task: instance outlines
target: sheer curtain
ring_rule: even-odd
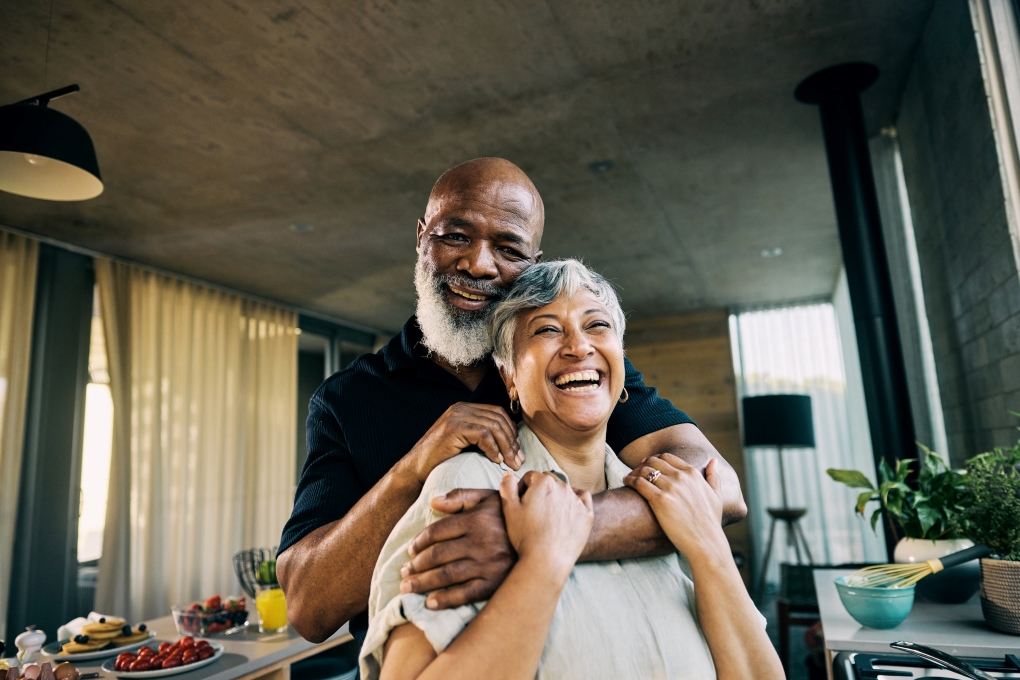
[[[0,230],[0,639],[5,639],[13,543],[17,510],[31,346],[38,251],[38,241]]]
[[[853,512],[857,493],[829,479],[826,468],[858,468],[874,481],[875,475],[855,345],[847,351],[851,371],[844,364],[841,331],[833,304],[824,303],[738,312],[730,317],[739,397],[783,393],[807,394],[811,396],[816,443],[815,449],[791,449],[784,451],[790,506],[809,508],[802,525],[816,563],[831,564],[865,561],[884,561],[885,551],[882,534],[875,535],[868,524]],[[755,571],[761,569],[771,519],[765,509],[783,505],[776,449],[757,448],[746,451],[749,515],[755,547]],[[787,547],[782,527],[778,527],[766,579],[771,585],[779,581],[779,562],[796,562],[796,556]],[[848,385],[847,374],[857,383]]]
[[[106,339],[114,412],[114,435],[106,525],[96,598],[97,610],[121,612],[131,621],[167,614],[171,605],[240,591],[232,568],[232,555],[241,548],[274,546],[290,513],[295,478],[297,351],[297,314],[128,265],[96,259],[96,275]]]

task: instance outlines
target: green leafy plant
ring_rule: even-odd
[[[951,468],[943,458],[923,445],[918,444],[922,452],[920,459],[899,459],[894,470],[883,459],[879,466],[879,484],[877,489],[864,474],[856,470],[827,469],[831,478],[852,488],[866,489],[857,498],[856,511],[863,516],[867,505],[876,500],[879,505],[871,515],[870,522],[873,530],[884,513],[894,537],[937,540],[964,537],[965,511],[969,496],[964,474]],[[913,470],[911,464],[920,462],[915,490],[906,482]]]
[[[967,461],[966,484],[970,495],[969,506],[965,512],[968,528],[968,537],[976,543],[983,543],[989,546],[994,554],[1003,559],[1020,561],[1020,441],[1012,447],[998,447],[991,451],[976,456]]]

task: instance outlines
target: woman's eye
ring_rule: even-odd
[[[545,326],[547,327],[542,327],[535,331],[536,335],[542,334],[555,333],[559,329],[549,326]]]
[[[588,328],[602,328],[607,329],[612,327],[608,322],[604,321],[596,321],[591,324]]]

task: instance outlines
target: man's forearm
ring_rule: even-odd
[[[593,496],[595,520],[588,541],[579,561],[594,561],[642,557],[665,554],[676,550],[663,532],[646,501],[636,492],[628,488],[620,488],[606,491]]]
[[[288,617],[291,624],[305,638],[314,642],[322,642],[353,616],[367,608],[372,573],[378,556],[392,529],[421,493],[421,484],[398,464],[367,493],[359,501],[344,518],[313,531],[279,556],[277,574],[288,601]]]
[[[719,460],[719,473],[722,484],[721,492],[723,503],[723,524],[727,525],[745,519],[747,510],[742,494],[739,479],[731,465],[724,459],[696,425],[689,423],[671,426],[644,436],[628,444],[619,454],[620,459],[632,468],[639,467],[648,456],[666,453],[670,453],[679,457],[689,464],[703,471],[711,458]]]

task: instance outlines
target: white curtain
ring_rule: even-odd
[[[878,535],[853,511],[857,493],[829,479],[826,468],[858,468],[874,481],[875,475],[856,348],[849,357],[850,371],[845,367],[840,327],[833,304],[823,303],[740,312],[730,317],[739,397],[784,393],[811,395],[816,448],[784,450],[790,506],[809,509],[801,522],[816,565],[868,561],[884,561],[885,551],[881,526]],[[777,450],[762,447],[746,451],[749,516],[755,548],[755,571],[761,570],[771,519],[765,509],[783,505]],[[795,554],[786,547],[783,524],[779,524],[766,578],[769,585],[779,582],[779,562],[796,562]],[[855,383],[848,386],[848,373]]]
[[[168,614],[172,604],[186,603],[218,593],[225,595],[241,592],[232,569],[232,555],[243,548],[275,546],[290,512],[295,478],[297,359],[296,313],[127,265],[97,258],[96,269],[114,405],[114,435],[106,525],[95,607],[137,620]]]
[[[0,230],[0,640],[5,638],[12,556],[18,501],[26,403],[30,362],[34,303],[38,254],[38,241]]]

